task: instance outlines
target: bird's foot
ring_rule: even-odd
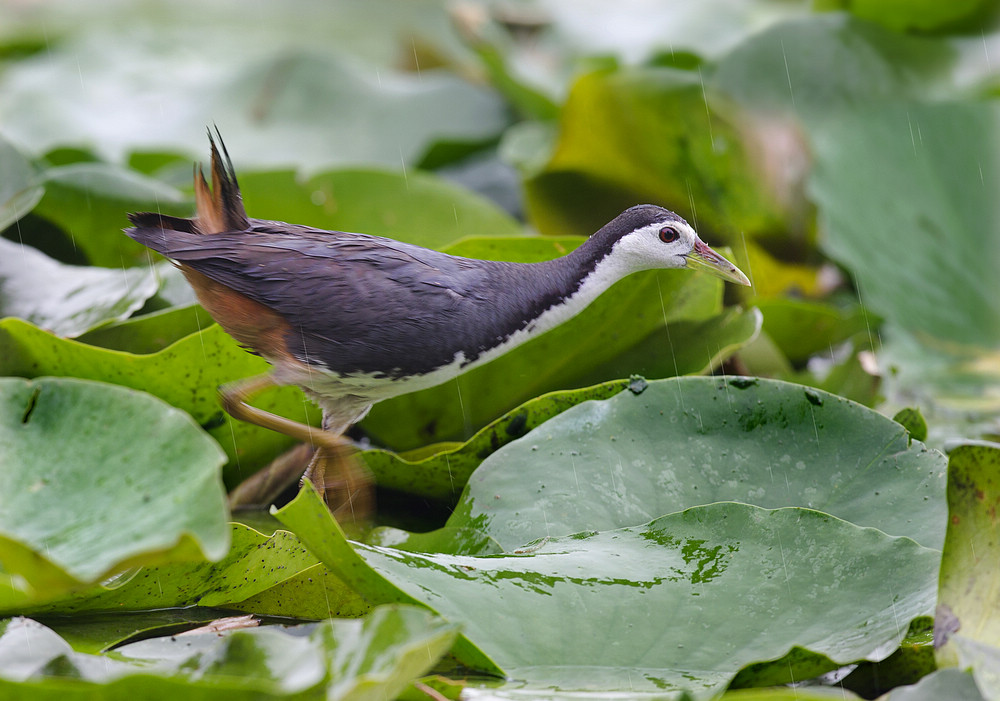
[[[367,467],[354,453],[354,448],[345,440],[339,439],[335,444],[318,446],[311,462],[303,475],[303,481],[308,480],[312,483],[334,516],[340,521],[360,522],[370,519],[374,511],[374,479]]]

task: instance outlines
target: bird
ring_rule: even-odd
[[[501,355],[573,317],[619,279],[646,269],[696,268],[741,286],[751,283],[737,267],[709,247],[680,215],[659,206],[644,203],[625,210],[565,256],[533,264],[464,258],[375,235],[336,231],[248,217],[230,156],[217,128],[214,138],[210,129],[211,189],[199,164],[194,166],[195,217],[183,218],[152,212],[129,213],[128,236],[171,260],[186,277],[204,308],[239,345],[269,361],[272,370],[263,375],[234,382],[220,388],[221,405],[232,417],[276,430],[317,447],[304,478],[312,481],[338,518],[371,512],[373,482],[365,469],[348,459],[345,431],[380,401],[442,383]],[[255,394],[274,385],[298,385],[322,410],[321,430],[250,406]]]

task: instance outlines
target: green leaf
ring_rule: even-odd
[[[268,537],[244,525],[232,523],[231,528],[231,546],[226,556],[216,562],[176,562],[141,568],[125,577],[113,587],[95,586],[38,606],[20,607],[19,612],[33,615],[62,616],[104,611],[130,612],[178,607],[221,607],[302,618],[323,618],[338,615],[363,613],[367,608],[352,591],[323,569],[315,557],[293,535],[281,529]],[[267,600],[270,611],[252,608],[247,602],[258,598]]]
[[[115,270],[65,265],[30,247],[0,239],[0,317],[17,316],[60,336],[74,337],[108,322],[127,318],[156,293],[159,284],[152,271],[123,268]]]
[[[843,663],[878,654],[900,641],[911,618],[929,613],[934,595],[937,554],[905,538],[893,538],[875,529],[861,528],[819,512],[796,508],[769,510],[738,503],[718,503],[697,507],[633,527],[543,539],[510,553],[485,557],[416,553],[348,543],[312,488],[307,486],[294,501],[276,514],[329,568],[374,601],[418,601],[462,626],[465,641],[452,650],[461,661],[480,667],[496,661],[511,678],[548,682],[563,690],[618,691],[720,691],[743,665],[780,656],[796,645]]]
[[[903,3],[892,0],[837,0],[833,3],[859,17],[879,23],[891,29],[902,32],[946,31],[960,24],[973,24],[978,27],[977,19],[985,19],[994,8],[994,4],[988,0],[962,0],[946,3],[935,2],[935,0],[913,0]]]
[[[411,681],[425,673],[448,649],[456,635],[455,626],[418,609],[407,607],[382,607],[365,619],[329,620],[287,631],[275,626],[216,633],[210,632],[151,639],[119,647],[113,655],[92,655],[73,651],[68,643],[51,630],[29,619],[17,618],[0,623],[0,690],[7,699],[15,695],[40,699],[112,698],[175,699],[210,699],[313,698],[342,699],[395,698]],[[23,659],[24,648],[31,650],[31,661]]]
[[[949,455],[947,496],[949,517],[941,565],[937,613],[935,617],[935,637],[936,659],[940,667],[957,666],[965,668],[972,665],[981,689],[985,690],[981,675],[995,675],[997,661],[1000,657],[1000,605],[995,594],[1000,581],[996,565],[1000,552],[1000,528],[996,516],[997,505],[1000,501],[1000,444],[982,443],[957,446]],[[958,645],[952,638],[962,638]]]
[[[132,265],[148,259],[147,249],[122,234],[122,229],[129,225],[125,215],[129,212],[154,211],[177,215],[189,215],[191,207],[186,197],[173,187],[118,166],[104,163],[77,163],[50,169],[44,173],[45,194],[33,212],[61,227],[92,264],[113,268]]]
[[[98,348],[56,337],[18,319],[0,320],[0,374],[33,377],[41,375],[72,376],[112,383],[148,392],[187,412],[219,442],[230,458],[224,474],[227,483],[234,484],[247,477],[289,446],[292,440],[275,432],[230,419],[223,411],[218,401],[216,388],[225,382],[266,372],[269,367],[265,361],[244,351],[215,324],[156,353],[140,355]],[[305,422],[318,418],[319,411],[296,387],[285,387],[266,392],[254,404],[265,410]]]
[[[0,381],[0,452],[4,457],[0,480],[0,560],[7,583],[3,609],[18,601],[51,598],[134,565],[223,557],[229,546],[224,494],[218,472],[224,458],[218,446],[204,435],[187,415],[149,396],[126,388],[69,378],[44,378],[32,381],[4,377]]]
[[[465,237],[511,236],[523,233],[518,223],[482,197],[433,175],[417,171],[400,173],[377,170],[345,170],[328,171],[307,179],[299,179],[290,171],[240,174],[240,184],[246,207],[251,216],[271,220],[279,220],[326,229],[380,235],[438,250]]]
[[[942,669],[930,674],[915,685],[898,687],[883,697],[884,701],[940,701],[945,698],[951,701],[984,701],[984,697],[980,692],[972,675],[968,672],[955,669]]]
[[[573,533],[585,529],[603,530],[643,523],[659,515],[717,501],[740,501],[764,507],[800,506],[820,510],[856,524],[907,537],[934,549],[943,543],[945,458],[915,441],[911,444],[904,428],[876,412],[820,390],[765,379],[692,377],[653,381],[640,395],[624,391],[606,400],[583,403],[565,411],[486,459],[474,475],[447,525],[478,528],[509,550],[536,538]]]
[[[580,389],[550,392],[529,400],[486,425],[464,443],[457,446],[434,450],[431,454],[405,455],[379,450],[366,451],[363,456],[381,486],[436,499],[451,501],[457,498],[474,469],[493,452],[571,406],[590,399],[604,399],[630,386],[630,380],[611,380]],[[653,377],[706,371],[753,337],[759,327],[760,316],[754,309],[747,312],[733,308],[703,322],[679,321],[653,332],[637,345],[592,371],[591,375],[596,378],[640,372]],[[574,382],[587,382],[586,376]]]
[[[756,305],[763,315],[763,329],[793,363],[803,363],[816,353],[826,352],[855,334],[878,325],[871,321],[863,308],[855,304],[845,310],[828,303],[783,298],[757,301]]]
[[[197,333],[214,324],[213,318],[199,305],[192,304],[187,306],[172,307],[133,317],[119,322],[106,325],[79,336],[77,340],[86,344],[140,355],[156,353],[187,336]]]
[[[30,161],[26,158],[5,139],[0,136],[0,232],[31,211],[42,197],[44,190],[40,184],[36,171]]]
[[[994,274],[1000,262],[1000,239],[994,236],[999,214],[992,194],[1000,185],[1000,168],[991,154],[996,153],[998,112],[992,105],[969,103],[918,104],[906,103],[854,111],[829,124],[815,140],[818,164],[810,184],[827,231],[824,246],[831,256],[851,270],[865,305],[923,341],[947,348],[966,346],[1000,347],[1000,277]],[[860,158],[867,166],[857,167]]]
[[[904,408],[898,412],[893,416],[893,420],[904,426],[912,438],[919,441],[926,441],[928,428],[925,420],[918,408]]]
[[[311,173],[334,164],[361,163],[410,168],[439,140],[475,145],[495,139],[508,121],[503,102],[494,92],[437,69],[408,74],[385,65],[376,68],[354,62],[331,43],[329,30],[338,20],[316,20],[326,13],[302,13],[313,18],[298,35],[284,34],[264,40],[273,30],[257,18],[243,30],[234,28],[251,15],[224,10],[210,19],[205,7],[198,22],[191,23],[190,11],[181,16],[180,26],[160,26],[150,34],[148,12],[131,18],[131,32],[118,11],[109,12],[106,26],[94,26],[92,14],[87,16],[89,32],[71,32],[68,39],[53,43],[29,65],[17,62],[5,70],[0,90],[6,98],[0,115],[6,134],[39,153],[64,144],[92,144],[102,157],[118,162],[135,149],[205,154],[205,125],[218,124],[238,166],[285,167],[292,162]],[[233,28],[232,41],[220,35],[191,52],[177,48],[213,23]],[[379,11],[382,27],[390,15],[413,16],[395,5]],[[305,46],[300,35],[315,33],[323,25],[323,38]],[[81,119],[81,115],[104,115],[113,104],[115,119]],[[439,23],[444,19],[439,8],[420,3],[421,15],[434,10]],[[283,28],[295,13],[274,16],[274,26]],[[357,11],[339,20],[354,30]],[[118,41],[124,32],[132,36],[129,42]],[[427,20],[416,19],[405,32]]]
[[[593,73],[581,77],[574,84],[562,112],[558,142],[546,169],[525,182],[527,209],[534,224],[545,234],[579,234],[594,231],[627,207],[644,200],[676,210],[704,233],[751,234],[782,226],[781,208],[769,192],[741,129],[742,118],[732,105],[707,104],[703,85],[696,75],[669,69],[647,68]]]
[[[583,401],[607,398],[627,388],[629,380],[615,380],[582,389],[551,392],[527,401],[479,430],[465,443],[444,449],[422,458],[407,459],[407,456],[384,450],[367,450],[361,456],[373,472],[379,485],[420,496],[444,500],[454,500],[464,487],[472,473],[486,457],[504,445],[520,437],[557,414]]]

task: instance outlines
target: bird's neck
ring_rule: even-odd
[[[609,255],[604,243],[592,236],[573,252],[561,258],[528,266],[535,281],[534,292],[538,299],[544,300],[536,311],[537,315],[531,323],[532,335],[551,329],[576,315],[614,284],[634,271],[621,264],[621,260]]]

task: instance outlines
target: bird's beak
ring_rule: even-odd
[[[694,269],[701,269],[725,280],[747,286],[752,285],[745,274],[734,265],[713,250],[698,238],[695,243],[694,249],[686,256],[686,267]]]

